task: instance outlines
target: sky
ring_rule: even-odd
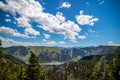
[[[119,0],[0,0],[0,40],[2,41],[3,47],[18,46],[53,46],[74,47],[91,46],[108,45],[119,45],[120,43],[120,35],[119,37],[120,31],[120,2]]]

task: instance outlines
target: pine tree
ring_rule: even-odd
[[[107,66],[105,57],[104,55],[96,65],[95,65],[92,76],[92,80],[106,80],[107,76]]]
[[[0,39],[0,59],[1,59],[3,58],[4,54],[2,50],[3,48],[2,47],[2,43]],[[0,61],[1,61],[1,60],[0,60]]]
[[[114,80],[120,80],[120,46],[119,49],[116,54],[115,57],[115,59],[114,57],[110,64],[109,68],[110,70],[109,74],[111,79]]]
[[[2,44],[1,40],[0,39],[0,66],[4,64],[4,60],[3,62],[4,58],[5,54],[4,55]]]
[[[19,74],[18,75],[18,80],[25,80],[26,77],[25,72],[25,67],[22,65],[18,67]]]
[[[2,47],[2,43],[0,39],[0,50]]]
[[[40,65],[38,63],[38,58],[35,54],[31,52],[31,57],[29,59],[29,63],[27,71],[28,79],[31,80],[40,80]]]

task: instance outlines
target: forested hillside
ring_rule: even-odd
[[[51,80],[119,80],[120,76],[119,72],[120,72],[120,47],[119,49],[114,52],[116,53],[107,53],[103,55],[92,55],[83,57],[82,59],[76,62],[72,61],[59,66],[55,66],[54,68],[49,71],[48,72],[51,77]]]
[[[46,71],[43,69],[42,69],[38,62],[38,58],[35,54],[31,52],[31,57],[29,59],[29,64],[25,64],[25,63],[17,59],[11,55],[7,54],[5,54],[5,52],[3,50],[1,42],[0,43],[0,80],[50,80],[47,78]]]

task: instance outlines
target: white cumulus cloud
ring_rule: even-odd
[[[65,18],[61,12],[57,12],[56,15],[56,17],[62,24],[65,20]]]
[[[59,7],[62,8],[70,8],[71,6],[72,5],[68,2],[63,2],[61,6]]]
[[[0,37],[0,39],[2,42],[2,46],[5,47],[18,46],[33,46],[38,45],[34,43],[33,45],[33,43],[23,42],[17,41],[12,39]]]
[[[0,1],[0,9],[2,9],[2,10],[10,13],[14,16],[16,21],[18,25],[19,26],[24,28],[25,34],[29,35],[33,35],[35,36],[40,35],[40,32],[35,30],[31,25],[32,21],[33,22],[37,23],[40,27],[42,29],[45,31],[47,31],[55,34],[59,34],[64,36],[64,39],[66,39],[66,38],[71,40],[72,42],[76,42],[78,38],[79,34],[81,30],[81,29],[78,24],[74,23],[74,22],[69,20],[65,20],[65,18],[61,12],[57,12],[56,15],[53,15],[49,13],[43,12],[43,8],[39,2],[34,0],[6,0],[7,4]],[[72,5],[70,3],[66,2],[62,4],[64,5],[63,6],[68,8]],[[89,24],[94,24],[92,23],[96,20],[90,18],[90,20]],[[20,16],[16,18],[16,13],[20,15]]]
[[[84,35],[80,36],[79,34],[78,38],[82,40],[88,38]]]
[[[120,44],[117,44],[112,41],[108,41],[108,43],[106,43],[110,46],[120,46]]]
[[[60,34],[64,35],[65,40],[67,38],[71,40],[72,42],[76,41],[76,37],[78,36],[80,31],[81,31],[81,28],[76,24],[72,21],[68,20],[69,21],[65,21],[64,15],[63,17],[61,13],[57,13],[55,17],[54,15],[47,13],[41,13],[40,17],[42,18],[35,18],[34,20],[40,24],[42,26],[38,26],[41,28],[46,31],[48,31],[55,34]]]
[[[95,22],[96,22],[100,19],[97,18],[93,18],[95,17],[91,15],[84,15],[82,10],[81,12],[80,10],[80,14],[75,16],[75,17],[77,21],[80,25],[86,25],[93,26]]]
[[[29,35],[27,34],[32,35],[36,35],[34,36],[40,35],[40,32],[35,30],[32,28],[26,28],[25,30],[25,34]]]
[[[18,26],[23,27],[24,28],[25,26],[25,28],[30,27],[31,27],[31,24],[29,23],[30,21],[28,18],[24,17],[18,17],[20,18],[15,18],[15,19],[17,22]]]
[[[58,45],[56,46],[63,45],[67,42],[63,41],[61,41],[57,42],[52,40],[43,39],[42,41],[42,45],[50,46],[54,46]]]
[[[59,41],[58,43],[61,44],[65,44],[67,42],[63,41]]]
[[[16,15],[16,12],[21,15],[23,16],[32,17],[30,16],[35,16],[35,15],[43,10],[42,6],[40,5],[38,1],[30,0],[6,0],[7,4],[0,1],[0,8],[4,10],[4,11],[8,11],[9,12],[13,14],[11,15]]]
[[[57,45],[57,42],[53,41],[49,40],[51,41],[44,39],[43,38],[42,42],[43,40],[42,45],[53,46]]]
[[[77,37],[76,39],[76,37],[79,36],[79,32],[81,31],[81,27],[80,29],[79,26],[73,22],[72,21],[68,21],[64,23],[59,27],[61,27],[61,31],[58,32],[62,34],[66,37],[64,38],[69,38],[72,42],[76,42]]]
[[[31,38],[27,35],[19,33],[16,29],[9,28],[4,26],[1,26],[0,29],[0,33],[10,36],[15,36],[25,38]]]
[[[12,13],[10,14],[16,17],[16,13],[17,13],[21,16],[19,18],[15,18],[15,20],[16,20],[18,25],[22,27],[24,27],[26,32],[31,34],[32,36],[32,34],[30,33],[33,33],[33,35],[37,35],[40,33],[38,31],[34,30],[31,26],[29,23],[30,22],[30,18],[35,17],[36,17],[36,14],[38,14],[43,10],[41,5],[40,5],[38,1],[30,0],[7,0],[6,2],[8,3],[6,4],[0,1],[0,7],[1,9],[10,13]],[[29,29],[28,31],[28,28],[29,27],[30,27],[32,28],[29,28]],[[29,31],[30,30],[33,31],[31,32]],[[27,30],[26,28],[27,27]]]
[[[109,41],[108,40],[108,45],[113,45],[114,43],[115,42]]]
[[[50,41],[46,42],[47,45],[51,45],[52,46],[58,44],[54,41]]]

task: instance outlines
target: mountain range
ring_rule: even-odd
[[[44,63],[44,66],[46,62],[48,66],[50,62],[50,65],[52,62],[52,65],[61,64],[68,61],[77,61],[81,59],[82,57],[92,55],[100,55],[108,53],[113,53],[117,50],[118,46],[103,46],[91,47],[87,47],[73,48],[75,47],[71,48],[65,48],[55,47],[39,46],[12,46],[14,47],[10,47],[4,48],[5,53],[13,56],[22,61],[26,63],[28,63],[28,59],[29,59],[31,53],[30,53],[31,51],[39,57],[39,61],[41,64]]]

